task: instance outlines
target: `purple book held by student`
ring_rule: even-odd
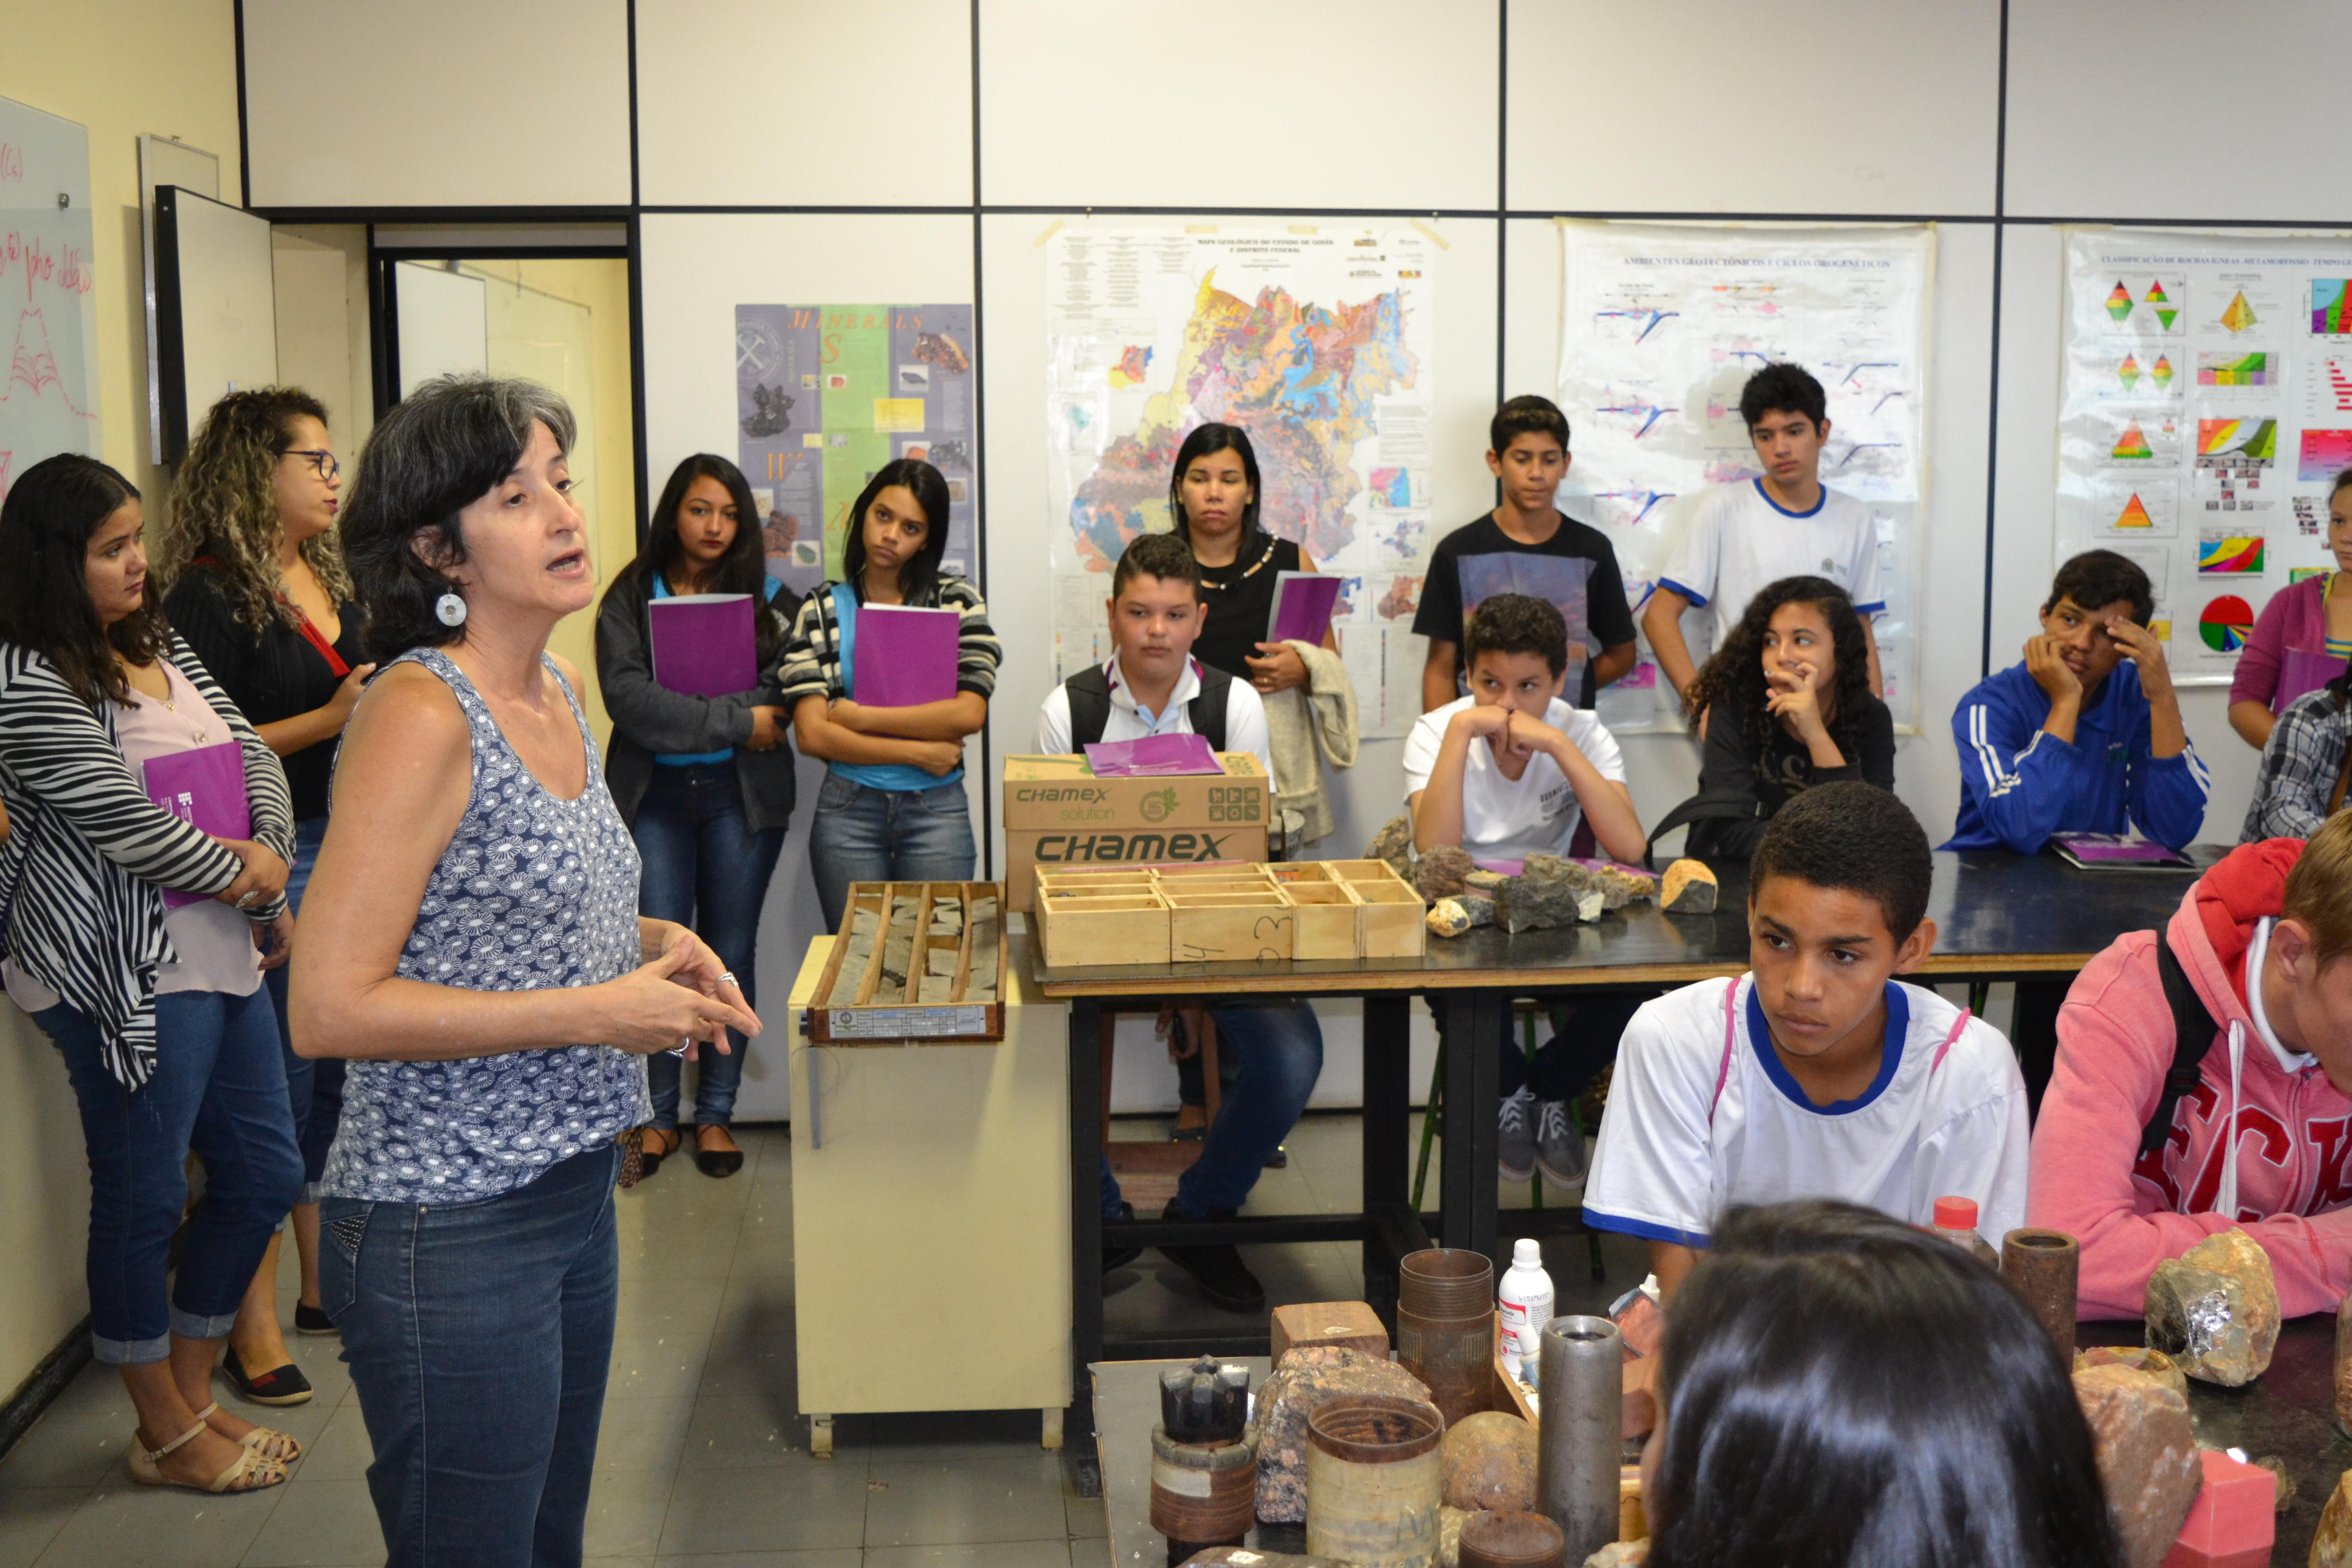
[[[242,749],[236,742],[226,742],[150,758],[142,767],[145,792],[152,802],[205,833],[219,838],[249,839],[251,827]],[[164,889],[162,897],[167,911],[204,901],[211,895]]]
[[[960,646],[961,615],[954,609],[866,605],[857,606],[854,634],[852,696],[861,707],[902,708],[950,700],[955,696]]]
[[[651,658],[656,683],[677,694],[711,698],[730,696],[751,689],[759,684],[751,595],[738,594],[674,595],[650,601]]]
[[[2277,675],[2276,687],[2271,708],[2273,714],[2282,714],[2293,702],[2344,673],[2347,661],[2320,651],[2290,647],[2283,651]]]
[[[1268,642],[1297,641],[1319,647],[1330,625],[1343,581],[1339,575],[1282,571],[1277,577],[1269,616]]]
[[[1194,732],[1148,736],[1127,742],[1088,743],[1084,749],[1092,774],[1097,777],[1176,776],[1222,773],[1223,770],[1204,737]]]

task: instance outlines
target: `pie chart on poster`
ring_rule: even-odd
[[[2199,631],[2206,646],[2213,651],[2228,653],[2239,651],[2251,636],[2255,616],[2245,598],[2225,594],[2208,602],[2200,615]]]

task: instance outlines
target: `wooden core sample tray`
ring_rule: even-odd
[[[852,883],[843,931],[834,943],[814,994],[807,1030],[810,1044],[855,1046],[924,1041],[942,1043],[1001,1041],[1004,1032],[1003,888],[986,882]]]
[[[1424,906],[1415,890],[1381,860],[1279,863],[1228,863],[1035,870],[1034,910],[1046,963],[1055,968],[1228,961],[1331,960],[1420,957],[1425,947]]]
[[[1058,961],[1076,964],[1131,966],[1165,963],[1170,951],[1170,908],[1153,879],[1142,868],[1111,868],[1100,869],[1037,870],[1031,921],[1045,952],[1067,955]]]

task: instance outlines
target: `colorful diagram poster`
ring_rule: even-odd
[[[2352,236],[2266,238],[2073,226],[2064,231],[2066,289],[2058,456],[2057,560],[2094,546],[2118,549],[2149,567],[2158,599],[2157,626],[2179,679],[2202,684],[2225,683],[2269,595],[2332,562],[2325,540],[2327,485],[2352,462],[2352,316],[2346,309],[2346,280],[2352,278]]]
[[[1175,456],[1186,434],[1205,422],[1236,424],[1249,435],[1262,471],[1261,520],[1273,534],[1296,542],[1318,568],[1346,579],[1333,625],[1357,691],[1361,735],[1402,736],[1418,717],[1425,644],[1410,632],[1433,540],[1429,482],[1433,324],[1429,240],[1412,230],[1100,230],[1073,226],[1050,240],[1047,271],[1049,465],[1055,679],[1108,658],[1108,575],[1129,539],[1172,527],[1168,503]]]
[[[1572,460],[1559,506],[1609,534],[1637,615],[1706,486],[1749,481],[1761,474],[1738,405],[1748,376],[1774,361],[1803,364],[1825,387],[1829,427],[1820,480],[1868,504],[1876,519],[1887,612],[1874,623],[1887,698],[1900,727],[1916,725],[1916,529],[1924,482],[1928,319],[1933,289],[1935,234],[1925,225],[1793,230],[1580,222],[1566,224],[1559,400],[1571,425]],[[1599,714],[1616,731],[1680,729],[1679,704],[1643,639],[1635,669],[1600,694]],[[1690,613],[1682,626],[1696,658],[1708,652],[1707,615]],[[2154,355],[2127,374],[2151,375]]]
[[[908,457],[929,460],[946,479],[950,500],[944,570],[961,576],[977,576],[971,305],[737,305],[738,458],[762,514],[771,573],[801,595],[839,575],[850,508],[868,480],[887,461]]]

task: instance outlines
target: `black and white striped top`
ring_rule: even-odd
[[[0,955],[100,1026],[107,1070],[131,1090],[142,1087],[152,1071],[156,1049],[154,1000],[159,964],[177,958],[166,933],[161,889],[215,893],[233,884],[243,868],[236,856],[205,833],[151,802],[119,747],[112,702],[92,708],[78,697],[46,655],[0,642],[0,790],[13,829],[0,847]],[[288,785],[279,761],[176,635],[167,658],[222,719],[242,749],[253,838],[290,863],[294,856],[294,827]],[[282,897],[249,912],[257,924],[273,920],[286,908]]]

